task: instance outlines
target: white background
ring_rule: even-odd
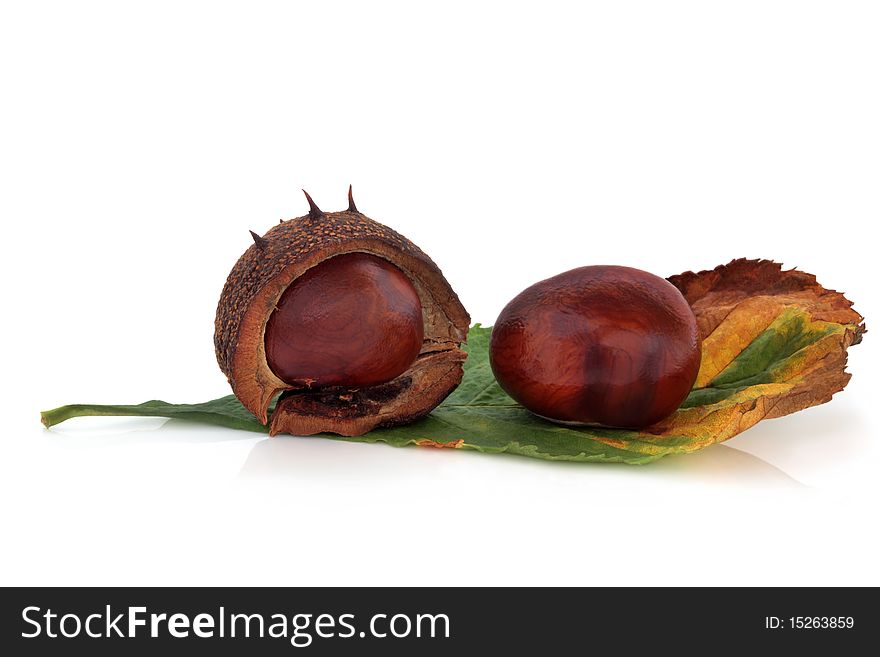
[[[514,457],[251,434],[153,419],[78,419],[46,432],[37,411],[68,403],[197,402],[229,393],[211,345],[215,304],[227,273],[255,232],[306,211],[302,187],[326,210],[342,209],[351,182],[359,209],[410,237],[439,263],[475,320],[490,325],[507,299],[537,280],[583,264],[624,263],[663,275],[708,268],[742,256],[771,258],[816,274],[825,286],[845,291],[871,324],[879,318],[874,230],[880,209],[880,18],[875,2],[734,2],[484,3],[4,2],[0,13],[0,215],[2,219],[2,428],[0,432],[0,584],[280,584],[879,584],[877,349],[873,332],[850,355],[851,384],[832,403],[762,424],[719,447],[641,467],[557,464]]]

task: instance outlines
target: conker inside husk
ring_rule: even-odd
[[[405,372],[413,363],[421,350],[424,335],[421,302],[417,292],[404,273],[386,260],[367,253],[348,253],[325,260],[307,271],[290,285],[281,296],[266,326],[265,343],[268,365],[278,377],[289,384],[309,387],[340,386],[368,386],[388,382]]]
[[[272,403],[270,433],[312,434],[326,431],[354,437],[375,428],[409,423],[431,412],[461,381],[466,354],[460,347],[466,338],[471,319],[436,264],[412,242],[393,230],[365,216],[356,208],[349,189],[349,208],[339,212],[323,212],[307,194],[309,214],[277,224],[262,236],[252,232],[253,242],[231,270],[218,303],[214,338],[217,360],[241,403],[263,423],[269,423]]]
[[[566,272],[532,285],[509,302],[494,325],[490,343],[490,365],[501,387],[523,406],[538,415],[557,422],[637,429],[652,425],[674,412],[690,392],[700,368],[701,344],[694,313],[680,292],[668,281],[641,270],[618,266],[586,266]]]

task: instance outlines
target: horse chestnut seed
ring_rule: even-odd
[[[490,364],[498,383],[509,395],[533,413],[556,422],[637,429],[652,425],[674,412],[690,392],[699,371],[701,355],[700,337],[693,311],[677,288],[662,278],[634,268],[618,266],[586,266],[568,271],[533,285],[518,295],[503,309],[493,329],[490,344]]]
[[[424,336],[421,300],[411,281],[401,270],[384,259],[367,253],[352,252],[327,259],[308,270],[284,291],[268,321],[265,333],[265,346],[268,365],[277,376],[288,384],[310,387],[337,386],[370,386],[390,381],[406,371],[420,353]]]
[[[398,232],[366,216],[356,207],[350,186],[347,209],[325,213],[306,192],[308,214],[280,222],[262,235],[251,231],[252,243],[233,266],[217,304],[214,339],[217,360],[239,402],[263,424],[269,424],[269,434],[310,435],[325,432],[357,437],[374,429],[411,423],[427,415],[461,383],[470,317],[437,265],[417,246]]]

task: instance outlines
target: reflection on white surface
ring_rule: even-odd
[[[752,484],[763,483],[778,485],[790,485],[799,487],[804,485],[778,467],[754,455],[723,444],[718,444],[688,455],[667,457],[648,466],[653,473],[660,473],[674,477],[683,477],[711,481],[729,483],[736,481]]]
[[[476,452],[417,448],[395,448],[382,444],[353,443],[317,437],[262,437],[257,433],[232,430],[175,419],[126,417],[77,418],[42,433],[51,446],[74,451],[81,448],[190,444],[226,443],[256,441],[239,471],[244,479],[355,481],[363,482],[398,481],[437,476],[465,479],[485,477],[487,468],[499,483],[507,479],[528,478],[533,480],[590,478],[594,482],[636,482],[639,487],[667,484],[746,485],[793,487],[807,485],[825,489],[850,480],[854,464],[864,464],[863,455],[872,442],[867,418],[842,395],[837,401],[782,418],[762,422],[729,442],[683,456],[671,456],[644,466],[551,462],[510,455],[487,455]]]
[[[686,481],[728,485],[738,482],[751,485],[802,486],[800,482],[781,469],[751,453],[722,444],[687,455],[666,457],[648,465],[638,466],[543,461],[514,455],[488,455],[468,450],[463,451],[392,447],[382,444],[355,443],[318,437],[277,436],[259,439],[249,453],[239,473],[244,478],[365,481],[425,477],[438,468],[458,467],[464,476],[488,465],[501,466],[511,471],[511,476],[521,476],[526,472],[538,477],[543,475],[570,476],[577,472],[593,477],[634,477],[643,482]],[[225,429],[174,419],[136,418],[80,418],[51,429],[46,433],[65,439],[56,445],[74,450],[79,446],[92,448],[124,444],[214,443],[259,438],[259,434]],[[783,441],[792,433],[776,423],[768,423],[771,434],[778,433],[776,440]],[[805,424],[815,436],[825,432],[824,422]],[[774,437],[764,430],[758,442],[748,442],[759,446]],[[798,436],[798,442],[813,442],[801,432]],[[832,418],[831,422],[839,429],[839,420]],[[747,433],[758,433],[758,426]]]
[[[46,434],[70,439],[68,446],[75,445],[74,440],[85,440],[89,446],[118,444],[122,439],[131,444],[146,443],[211,443],[258,438],[260,433],[230,429],[191,421],[158,417],[141,417],[107,416],[74,418],[46,430]]]
[[[769,459],[777,463],[783,463],[789,472],[797,473],[800,479],[826,485],[831,482],[842,482],[856,478],[855,465],[864,464],[874,448],[876,439],[863,410],[854,404],[852,397],[845,392],[835,396],[832,402],[808,409],[780,418],[760,422],[733,440],[737,448]]]
[[[400,448],[379,444],[364,444],[305,437],[278,436],[259,441],[255,444],[241,470],[241,476],[247,478],[331,479],[360,480],[419,477],[426,474],[424,468],[451,467],[457,463],[465,472],[487,465],[487,459],[499,466],[507,466],[515,478],[525,468],[537,476],[541,473],[570,476],[579,472],[584,476],[627,475],[645,480],[670,480],[728,484],[735,483],[799,486],[803,485],[775,466],[751,454],[723,445],[716,445],[689,455],[668,457],[644,466],[632,466],[621,464],[581,463],[539,460],[513,455],[489,455],[469,450],[444,450],[412,447]],[[410,461],[401,465],[401,459]]]
[[[639,480],[639,486],[667,483],[704,482],[708,485],[758,484],[789,487],[805,485],[823,488],[849,478],[854,463],[864,463],[862,455],[873,442],[866,417],[842,398],[838,402],[807,410],[783,418],[762,422],[728,442],[687,455],[667,457],[645,466],[551,462],[511,455],[488,455],[468,450],[462,451],[415,448],[395,448],[382,444],[354,443],[318,437],[263,437],[258,433],[232,430],[175,419],[128,417],[76,418],[42,433],[48,446],[70,450],[128,446],[204,444],[256,441],[242,466],[241,475],[248,480],[258,477],[278,479],[375,481],[381,479],[401,480],[429,476],[438,468],[463,478],[484,476],[480,472],[488,466],[496,477],[570,477],[575,473],[595,479]]]

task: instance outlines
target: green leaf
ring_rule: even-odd
[[[48,428],[75,417],[94,416],[126,416],[161,417],[187,420],[231,428],[264,433],[268,433],[268,427],[260,424],[252,414],[244,408],[233,394],[212,401],[195,404],[172,404],[159,400],[153,400],[135,405],[96,405],[80,404],[64,406],[41,413],[41,422]]]
[[[359,437],[326,436],[334,440],[476,450],[488,454],[509,453],[550,460],[644,464],[669,454],[692,452],[732,437],[766,417],[777,417],[829,400],[850,378],[844,370],[847,347],[859,342],[864,329],[860,317],[843,296],[820,287],[812,276],[792,270],[784,273],[776,263],[740,260],[710,272],[689,273],[669,279],[683,290],[703,331],[703,358],[695,387],[678,411],[658,424],[641,431],[561,426],[538,418],[519,406],[498,386],[489,367],[488,348],[491,328],[472,326],[465,349],[469,352],[461,385],[427,417],[410,425],[376,430]],[[133,406],[74,405],[43,412],[42,421],[48,427],[76,416],[113,415],[161,416],[259,432],[268,431],[232,395],[193,406],[153,401]],[[721,291],[713,298],[713,285]]]

